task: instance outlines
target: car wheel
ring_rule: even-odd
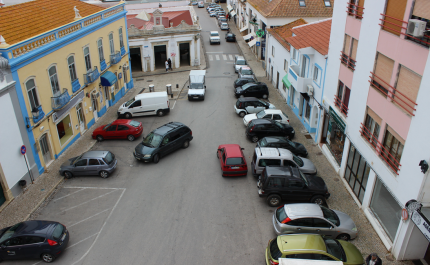
[[[162,110],[158,110],[157,112],[157,116],[161,117],[164,116],[164,112]]]
[[[153,157],[153,163],[156,163],[154,164],[158,163],[160,158],[159,159],[159,154],[155,154]]]
[[[96,136],[97,141],[101,142],[102,141],[104,140],[103,136],[99,135]]]
[[[340,235],[336,237],[336,239],[345,240],[343,241],[348,241],[350,240],[350,236],[347,234],[340,234]]]
[[[189,147],[189,140],[186,140],[183,144],[182,148],[185,149]]]
[[[263,99],[267,99],[268,97],[267,93],[266,95],[265,93],[263,96]]]
[[[69,171],[65,171],[64,174],[65,178],[68,179],[72,178],[73,176],[73,174]]]
[[[136,138],[132,135],[128,135],[127,138],[129,141],[134,141],[135,139]]]
[[[319,205],[323,205],[325,202],[325,200],[323,196],[318,195],[313,197],[312,196],[311,203],[314,203]]]
[[[242,119],[246,114],[245,112],[240,112],[239,115]]]
[[[252,136],[252,139],[251,139],[253,143],[259,142],[257,141],[259,140],[258,136]]]
[[[56,258],[52,255],[48,253],[43,253],[41,256],[42,260],[47,263],[50,263],[54,261],[55,259]]]
[[[106,178],[110,175],[109,174],[107,171],[103,170],[102,171],[101,170],[99,174],[101,178]]]
[[[131,119],[132,117],[131,113],[125,113],[124,117],[127,119]]]
[[[268,205],[272,207],[278,207],[281,203],[281,199],[279,195],[270,195],[267,199]]]

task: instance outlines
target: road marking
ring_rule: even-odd
[[[223,54],[222,57],[223,55],[223,60],[227,60],[227,55]]]
[[[66,249],[72,248],[73,247],[80,243],[81,243],[91,238],[92,237],[93,237],[99,234],[99,233],[100,232],[96,233],[86,238],[79,241],[72,245],[67,247]]]
[[[83,190],[85,190],[85,188],[83,188],[79,190],[67,195],[61,197],[54,200],[53,201],[55,202],[62,199],[77,193]]]
[[[88,220],[100,214],[109,210],[111,209],[109,208],[103,211],[93,215],[74,224],[66,226],[68,227],[72,227],[78,224]]]
[[[212,61],[213,61],[213,56],[211,55],[209,55],[209,60]]]
[[[82,203],[66,209],[62,211],[68,211],[72,209],[76,208],[87,203],[100,198],[112,193],[118,190],[116,189],[114,190],[109,192],[94,198]]]
[[[229,60],[233,60],[233,57],[230,53],[229,56]]]
[[[215,55],[216,59],[216,60],[220,60],[220,59],[219,55]]]
[[[172,108],[170,109],[173,110],[175,106],[177,100],[175,100],[175,101]]]

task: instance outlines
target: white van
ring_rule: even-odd
[[[192,70],[190,71],[189,80],[189,84],[188,89],[189,87],[188,94],[188,100],[200,99],[204,101],[206,88],[205,81],[205,76],[206,70]]]
[[[124,117],[129,119],[135,116],[139,116],[154,115],[163,116],[170,112],[169,102],[168,95],[166,91],[162,92],[153,92],[141,94],[137,95],[133,98],[121,105],[118,110],[118,117]]]
[[[202,1],[201,0],[198,4],[198,8],[204,8],[204,2]]]

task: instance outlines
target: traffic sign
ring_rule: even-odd
[[[260,42],[258,40],[256,43],[256,46],[260,46]]]
[[[22,155],[25,155],[26,151],[26,149],[25,145],[22,145],[20,150]]]

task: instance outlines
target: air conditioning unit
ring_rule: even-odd
[[[313,86],[311,85],[307,85],[307,93],[309,96],[313,96],[314,90]]]
[[[407,30],[407,32],[406,33],[415,37],[423,37],[426,30],[426,23],[427,22],[416,19],[410,19],[408,23]]]

